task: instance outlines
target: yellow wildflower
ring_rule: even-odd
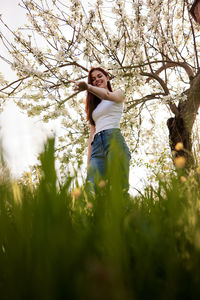
[[[182,182],[186,182],[187,181],[186,177],[182,176],[180,178],[181,183]]]
[[[177,168],[181,168],[185,167],[186,162],[186,158],[183,156],[178,156],[180,157],[176,157],[174,160],[174,163]]]
[[[88,209],[92,209],[93,208],[93,204],[91,202],[87,202],[86,207]]]
[[[184,147],[182,142],[178,142],[175,146],[175,150],[178,151],[182,150]]]
[[[103,180],[101,180],[98,185],[100,188],[104,187],[106,184],[107,183]]]
[[[74,188],[71,194],[73,198],[77,199],[81,194],[81,190],[78,188]]]

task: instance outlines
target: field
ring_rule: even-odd
[[[53,141],[49,140],[41,157],[41,176],[39,181],[36,185],[17,182],[7,179],[2,180],[0,186],[0,299],[4,300],[33,299],[91,299],[108,300],[149,299],[200,299],[200,180],[198,172],[188,177],[179,172],[168,180],[160,180],[157,189],[150,184],[143,193],[133,199],[124,195],[120,188],[120,175],[117,171],[108,182],[101,182],[97,188],[96,195],[87,195],[84,187],[71,188],[72,178],[68,177],[63,185],[58,184],[54,163],[54,150]]]

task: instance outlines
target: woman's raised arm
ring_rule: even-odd
[[[119,90],[112,92],[104,88],[102,88],[90,85],[91,84],[88,84],[88,88],[87,90],[96,96],[101,99],[108,100],[116,102],[123,102],[125,100],[125,96],[123,91],[121,90]]]
[[[79,82],[75,82],[75,85],[74,90],[82,91],[86,90],[101,99],[117,102],[122,102],[125,100],[125,96],[123,91],[121,90],[119,90],[112,92],[107,89],[99,87],[94,86],[83,81]]]

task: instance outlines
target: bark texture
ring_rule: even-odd
[[[168,119],[167,124],[169,131],[169,140],[171,149],[175,155],[175,157],[184,156],[186,160],[186,168],[190,168],[190,167],[194,166],[195,162],[192,152],[192,131],[193,127],[198,111],[200,104],[200,70],[192,80],[191,79],[191,84],[189,89],[187,92],[187,100],[179,103],[178,107],[170,108],[175,115],[175,117]],[[178,151],[175,148],[176,144],[180,142],[183,144],[184,148]]]

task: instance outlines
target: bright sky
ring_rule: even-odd
[[[27,170],[29,165],[36,163],[37,159],[37,153],[42,151],[42,146],[50,129],[49,129],[36,119],[30,119],[23,113],[19,109],[10,99],[0,117],[0,121],[1,129],[0,134],[4,151],[5,158],[14,176],[19,176],[23,171]],[[1,1],[0,8],[0,13],[3,19],[12,29],[16,29],[26,22],[25,11],[18,6],[18,0],[7,0],[5,1]],[[7,63],[5,63],[0,60],[0,68],[1,72],[8,81],[16,80],[16,75],[10,68]],[[8,54],[0,41],[0,55],[8,57]],[[5,30],[0,24],[0,31],[5,32]],[[6,30],[6,35],[9,39],[10,37]]]

